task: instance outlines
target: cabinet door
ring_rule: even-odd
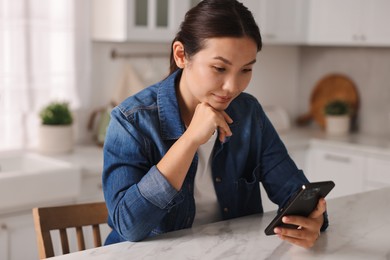
[[[38,259],[38,254],[36,238],[32,214],[33,213],[28,212],[16,214],[3,219],[7,229],[8,256],[7,260],[19,260]]]
[[[119,42],[127,40],[127,0],[91,0],[91,36],[93,40],[102,41],[117,41]]]
[[[186,11],[190,8],[190,1],[176,0],[128,0],[127,27],[128,25],[127,39],[130,41],[166,42],[172,41],[177,30],[182,20]]]
[[[333,198],[362,192],[364,189],[363,187],[364,175],[366,164],[365,157],[361,155],[351,153],[350,151],[345,151],[321,148],[313,147],[310,152],[310,167],[309,169],[311,178],[310,181],[321,181],[332,180],[335,182],[336,186],[328,196],[328,198]]]
[[[302,43],[304,40],[304,23],[306,19],[307,9],[307,2],[304,0],[291,0],[287,1],[281,0],[261,0],[258,13],[256,16],[264,42],[267,43]]]
[[[307,165],[308,147],[300,147],[296,148],[288,148],[288,151],[290,156],[295,163],[299,169],[303,170],[306,176],[309,178],[307,170]]]
[[[361,27],[363,40],[364,40],[373,46],[390,46],[390,17],[389,13],[390,9],[390,1],[386,0],[371,0],[365,2],[365,7],[363,11],[362,17],[366,18],[362,21]]]
[[[170,42],[173,38],[183,18],[185,13],[195,1],[185,0],[96,0],[92,0],[92,13],[91,17],[92,29],[92,39],[100,41],[125,42],[128,41],[165,42]]]
[[[311,44],[344,45],[349,45],[356,41],[358,41],[360,36],[359,27],[361,18],[362,2],[361,0],[311,0],[310,3],[308,27],[308,42]]]
[[[367,160],[367,170],[365,176],[365,190],[370,190],[390,186],[390,158],[382,157],[369,157]]]
[[[0,218],[0,259],[2,260],[6,260],[9,258],[8,255],[8,236],[7,227],[5,223]]]

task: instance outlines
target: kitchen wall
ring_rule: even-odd
[[[359,132],[371,135],[390,135],[390,48],[337,47],[302,47],[300,55],[300,66],[298,94],[299,95],[298,112],[302,114],[309,111],[309,105],[310,95],[317,81],[325,75],[329,73],[342,73],[350,77],[355,83],[360,95],[360,109],[358,116],[358,124]]]
[[[375,135],[389,135],[390,131],[390,48],[335,47],[281,46],[270,46],[266,45],[258,55],[258,61],[254,68],[252,81],[246,91],[257,97],[264,106],[281,106],[287,111],[292,121],[298,116],[309,111],[310,94],[318,80],[328,73],[338,72],[346,74],[356,83],[360,96],[361,101],[358,119],[358,127],[360,132]],[[117,87],[123,74],[124,65],[130,63],[136,72],[144,82],[146,86],[158,81],[167,75],[168,69],[169,44],[143,43],[125,43],[121,44],[94,42],[92,46],[92,80],[93,92],[91,98],[92,109],[108,104],[110,98]],[[152,55],[139,58],[121,59],[112,60],[109,54],[114,47],[118,52],[131,53],[166,53],[166,57],[156,57]]]
[[[147,86],[164,78],[168,74],[170,44],[142,43],[110,43],[94,42],[92,45],[92,88],[93,90],[91,98],[92,107],[98,107],[107,105],[113,93],[118,87],[126,64],[131,64],[135,71]],[[297,46],[288,47],[284,46],[264,46],[262,51],[258,54],[257,61],[254,68],[252,81],[248,87],[247,91],[257,97],[263,106],[282,106],[292,117],[296,116],[298,101],[298,80],[300,52]],[[137,54],[142,53],[151,54],[141,58],[119,59],[114,60],[110,58],[110,53],[112,49],[116,50],[123,53],[132,53]],[[166,57],[156,57],[151,53],[166,53]]]

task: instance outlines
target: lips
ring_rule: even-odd
[[[232,99],[232,97],[230,96],[225,96],[221,95],[213,94],[214,98],[217,101],[215,102],[222,103],[227,103],[231,101]]]

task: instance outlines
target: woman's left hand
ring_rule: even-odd
[[[293,224],[299,226],[299,228],[295,229],[279,227],[275,228],[274,232],[283,240],[287,241],[291,243],[305,248],[309,248],[313,246],[319,237],[320,233],[320,229],[324,221],[323,214],[326,210],[326,203],[325,199],[321,198],[318,203],[316,208],[308,217],[296,216],[287,216],[283,217],[282,221],[287,224]]]

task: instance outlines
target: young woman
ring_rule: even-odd
[[[297,168],[257,100],[249,94],[243,93],[251,80],[252,70],[262,46],[260,32],[250,11],[236,0],[204,0],[188,12],[172,44],[170,74],[167,78],[129,98],[113,110],[104,146],[104,161],[103,184],[105,198],[109,212],[109,223],[113,230],[107,239],[106,244],[128,240],[138,241],[154,235],[207,223],[263,212],[259,183],[261,182],[271,200],[282,207],[301,185],[308,182],[302,171]],[[323,198],[309,217],[289,216],[284,219],[285,223],[292,223],[302,227],[301,229],[275,228],[276,232],[280,238],[303,247],[311,247],[317,239],[320,231],[327,227],[325,200]]]

